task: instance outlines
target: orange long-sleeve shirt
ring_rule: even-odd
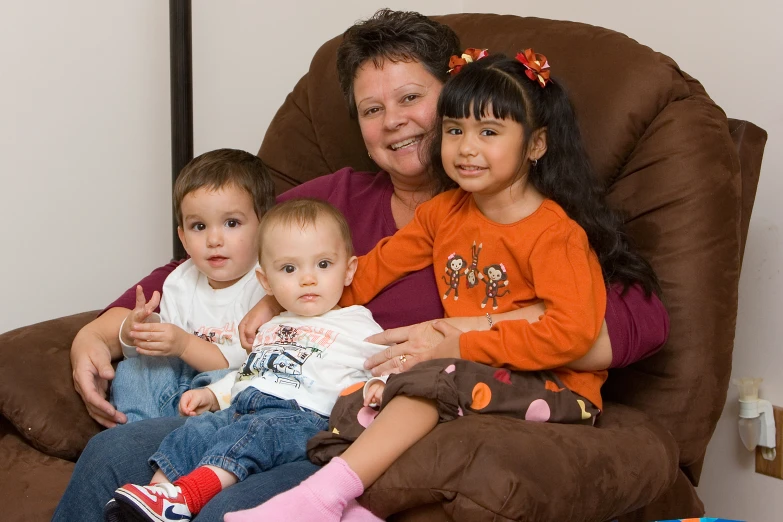
[[[447,316],[470,316],[505,312],[543,301],[547,310],[539,321],[531,324],[524,320],[498,322],[488,331],[465,332],[460,337],[461,358],[493,366],[529,371],[551,369],[569,389],[585,397],[598,407],[602,408],[600,389],[607,376],[607,371],[582,372],[561,367],[586,355],[598,336],[605,315],[606,291],[600,265],[583,229],[552,200],[545,200],[535,212],[514,224],[498,224],[486,218],[476,206],[471,194],[457,189],[439,195],[418,207],[412,222],[390,237],[383,240],[368,254],[359,258],[359,265],[351,286],[347,287],[340,302],[343,306],[366,303],[384,288],[407,273],[433,265]]]

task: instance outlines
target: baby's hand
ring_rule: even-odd
[[[208,411],[216,411],[219,409],[217,399],[213,392],[207,388],[198,388],[200,389],[189,390],[184,393],[180,399],[179,408],[180,414],[184,416],[195,416],[200,415]]]
[[[135,308],[131,311],[122,325],[121,338],[124,343],[136,345],[130,333],[136,324],[142,324],[154,311],[160,303],[160,293],[157,291],[154,292],[149,302],[147,302],[141,286],[137,284],[136,291],[136,301]]]
[[[240,322],[238,327],[241,345],[250,353],[258,330],[260,326],[267,322],[284,310],[277,302],[273,296],[267,295],[250,310]]]
[[[364,406],[375,407],[380,407],[382,401],[382,397],[385,386],[384,382],[377,380],[369,385],[366,390],[364,401]]]

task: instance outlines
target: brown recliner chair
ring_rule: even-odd
[[[487,416],[471,416],[440,426],[402,457],[360,500],[380,515],[399,520],[505,520],[556,521],[648,520],[703,515],[704,509],[695,492],[707,444],[723,408],[730,372],[741,260],[767,133],[750,123],[728,119],[698,84],[671,60],[615,32],[581,24],[509,16],[460,14],[438,18],[456,29],[465,47],[484,47],[509,54],[528,46],[548,55],[554,75],[571,93],[594,168],[607,187],[610,204],[626,212],[629,232],[659,274],[671,320],[670,340],[658,354],[625,369],[613,370],[604,388],[605,408],[596,428],[540,424]],[[5,498],[16,499],[4,508],[4,520],[41,520],[50,515],[67,481],[72,463],[90,436],[98,431],[72,388],[68,350],[77,329],[95,316],[94,311],[35,325],[0,335],[0,440],[5,468],[0,477]],[[270,125],[259,154],[276,172],[279,190],[348,165],[372,170],[356,124],[348,118],[334,72],[338,37],[323,46]]]

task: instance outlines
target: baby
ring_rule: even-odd
[[[157,469],[149,486],[127,484],[117,490],[105,509],[106,520],[191,520],[213,496],[252,473],[264,471],[287,462],[306,459],[306,441],[328,427],[328,417],[341,391],[353,392],[372,376],[364,367],[364,359],[386,347],[365,342],[364,338],[383,331],[363,306],[338,307],[343,288],[351,283],[357,266],[347,223],[338,210],[321,200],[293,199],[272,209],[262,219],[258,230],[260,267],[255,271],[259,282],[287,310],[259,328],[252,351],[238,370],[205,388],[186,391],[180,402],[180,412],[192,418],[165,438],[150,461]],[[383,385],[374,379],[366,391],[368,403],[379,401]]]

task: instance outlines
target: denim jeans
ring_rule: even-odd
[[[156,453],[150,457],[150,462],[160,468],[169,480],[173,481],[201,466],[209,465],[218,467],[235,475],[239,481],[245,480],[249,475],[269,470],[282,464],[306,459],[307,441],[320,431],[328,429],[328,419],[315,413],[301,409],[296,401],[280,399],[266,394],[251,386],[240,393],[225,410],[189,418],[183,426],[175,430],[164,439]]]
[[[183,393],[191,388],[203,387],[218,380],[229,372],[228,368],[199,373],[177,357],[158,357],[141,355],[137,357],[128,358],[120,362],[117,368],[115,378],[112,382],[110,393],[110,401],[116,409],[126,414],[128,423],[151,418],[177,416],[179,401]]]
[[[114,490],[127,483],[148,484],[154,473],[147,460],[157,449],[166,435],[185,423],[185,417],[170,417],[151,419],[106,430],[91,439],[77,462],[67,488],[57,507],[53,518],[53,522],[94,521],[103,521],[103,507],[112,497]],[[251,508],[297,485],[320,468],[306,460],[278,466],[267,471],[251,475],[247,479],[224,490],[209,502],[194,520],[198,522],[223,522],[223,515],[227,512]]]

